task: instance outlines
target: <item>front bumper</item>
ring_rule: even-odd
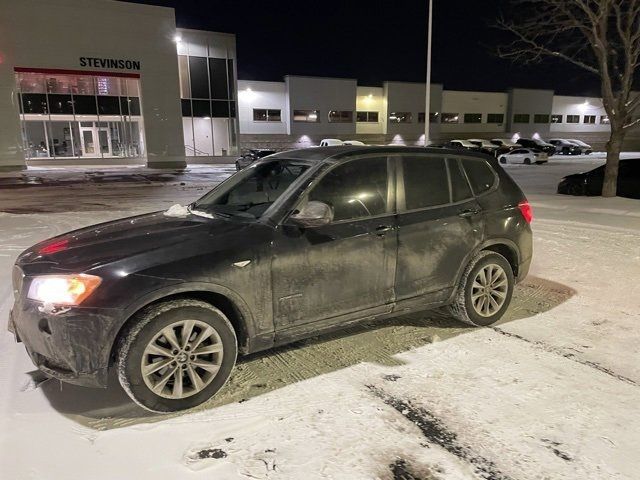
[[[23,342],[27,352],[35,366],[48,375],[68,383],[91,387],[106,387],[111,348],[119,327],[119,318],[116,311],[110,309],[74,308],[63,310],[58,313],[49,313],[42,311],[41,304],[27,300],[24,304],[16,303],[11,311],[7,329],[14,334],[18,342]]]

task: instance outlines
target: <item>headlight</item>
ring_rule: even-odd
[[[46,275],[34,277],[31,282],[27,296],[30,299],[46,303],[57,305],[76,306],[83,302],[100,284],[102,280],[99,276],[83,274],[73,274],[69,275]]]

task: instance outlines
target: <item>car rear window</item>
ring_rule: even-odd
[[[463,159],[462,163],[465,170],[474,193],[477,195],[487,191],[492,188],[496,180],[495,174],[493,170],[486,161],[478,159]]]

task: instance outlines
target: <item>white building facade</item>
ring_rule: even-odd
[[[21,169],[28,165],[119,164],[139,164],[162,168],[183,167],[187,161],[211,161],[238,153],[237,97],[235,39],[233,35],[177,29],[173,9],[107,0],[21,0],[0,2],[0,169]]]
[[[239,113],[242,148],[274,148],[279,150],[317,145],[324,138],[354,139],[373,144],[402,143],[410,145],[423,145],[425,126],[425,84],[387,81],[381,86],[360,86],[355,80],[314,77],[299,77],[287,76],[284,82],[239,81]],[[443,143],[451,139],[539,137],[544,139],[558,137],[582,139],[603,150],[611,130],[600,98],[560,96],[549,90],[523,89],[512,89],[506,92],[456,91],[444,90],[442,85],[432,84],[430,94],[430,138],[432,143]],[[640,136],[636,129],[628,134],[626,148],[640,148]],[[305,85],[303,89],[290,89],[292,83]]]

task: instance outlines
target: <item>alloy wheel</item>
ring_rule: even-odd
[[[490,264],[485,266],[477,273],[472,285],[471,298],[472,304],[474,309],[477,314],[483,317],[490,317],[497,313],[502,307],[506,301],[508,288],[508,279],[506,273],[502,267],[496,264]]]
[[[222,363],[224,352],[222,341],[218,333],[210,324],[197,320],[184,320],[168,325],[158,332],[147,345],[142,356],[141,367],[142,376],[147,387],[156,394],[162,397],[170,399],[181,399],[194,395],[201,391],[211,383],[220,369]]]

